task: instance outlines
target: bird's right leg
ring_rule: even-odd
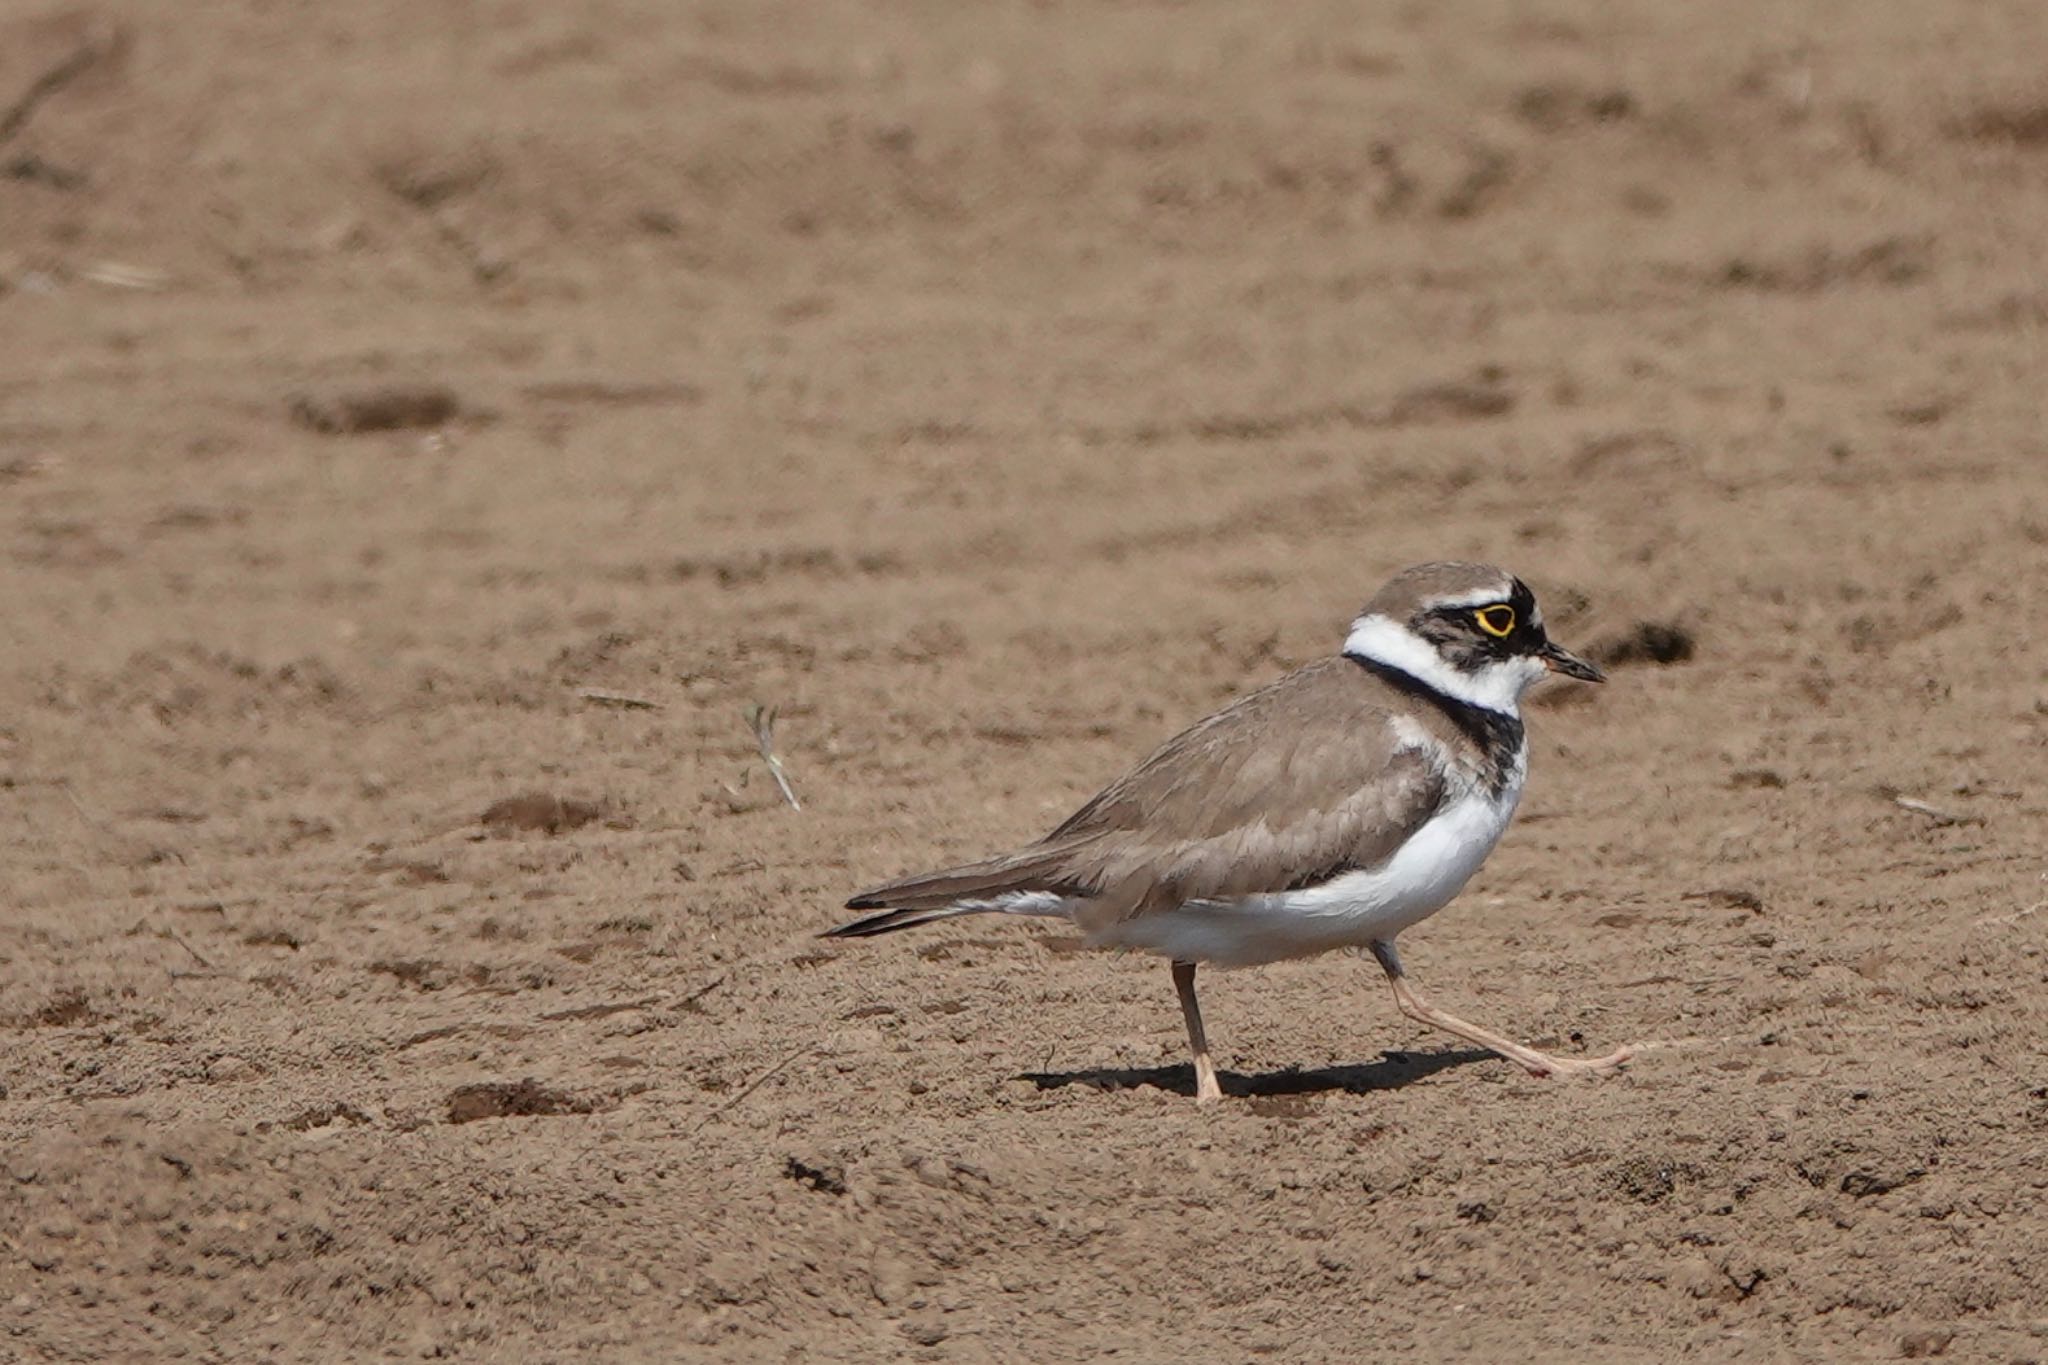
[[[1172,964],[1172,974],[1182,1007],[1190,1041],[1198,1103],[1206,1104],[1219,1101],[1222,1096],[1216,1070],[1208,1050],[1194,984],[1196,963],[1175,960]]]

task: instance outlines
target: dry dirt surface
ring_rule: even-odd
[[[2048,232],[2048,5],[2007,3],[1012,3],[132,4],[0,11],[0,1360],[1818,1360],[2048,1358]],[[1517,826],[1462,900],[1403,940],[1411,969],[1446,1005],[1565,1052],[1642,1047],[1620,1078],[1547,1084],[1400,1019],[1371,963],[1341,956],[1203,979],[1227,1100],[1198,1111],[1166,967],[985,919],[845,946],[816,940],[857,886],[1029,839],[1180,724],[1324,651],[1392,569],[1438,556],[1504,561],[1539,588],[1558,637],[1613,664],[1607,688],[1553,686],[1533,703],[1534,772]],[[788,807],[756,747],[757,706],[803,808]]]

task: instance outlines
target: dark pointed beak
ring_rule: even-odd
[[[1553,642],[1547,642],[1537,655],[1551,672],[1593,683],[1605,682],[1605,675],[1599,668],[1564,649]]]

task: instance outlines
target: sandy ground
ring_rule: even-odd
[[[0,32],[0,1358],[28,1360],[1091,1360],[2048,1358],[2048,455],[2042,395],[2048,364],[2048,6],[1449,2],[1441,5],[1039,4],[136,4],[6,7]],[[1030,838],[1179,724],[1335,645],[1354,607],[1397,566],[1452,555],[1504,561],[1539,587],[1559,638],[1615,659],[1641,622],[1687,631],[1695,653],[1535,703],[1535,770],[1518,825],[1462,901],[1403,940],[1412,969],[1447,1004],[1564,1051],[1644,1046],[1612,1082],[1543,1084],[1398,1018],[1371,964],[1342,956],[1204,979],[1229,1098],[1197,1111],[1167,969],[989,920],[841,947],[815,940],[854,887]],[[742,714],[766,705],[803,810],[779,801]]]

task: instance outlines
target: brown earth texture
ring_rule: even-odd
[[[131,3],[0,9],[0,1360],[2048,1360],[2048,76],[2048,5],[1476,0],[1392,5],[1188,3]],[[1030,922],[977,918],[869,942],[819,942],[857,887],[1031,839],[1167,734],[1337,643],[1357,604],[1400,565],[1453,556],[1504,562],[1538,588],[1556,637],[1610,664],[1606,688],[1551,683],[1532,697],[1533,772],[1518,823],[1461,900],[1402,939],[1410,970],[1443,1004],[1557,1051],[1640,1050],[1618,1077],[1547,1083],[1400,1017],[1371,961],[1342,955],[1202,978],[1227,1098],[1198,1109],[1168,970]],[[781,798],[755,718],[802,807]]]

